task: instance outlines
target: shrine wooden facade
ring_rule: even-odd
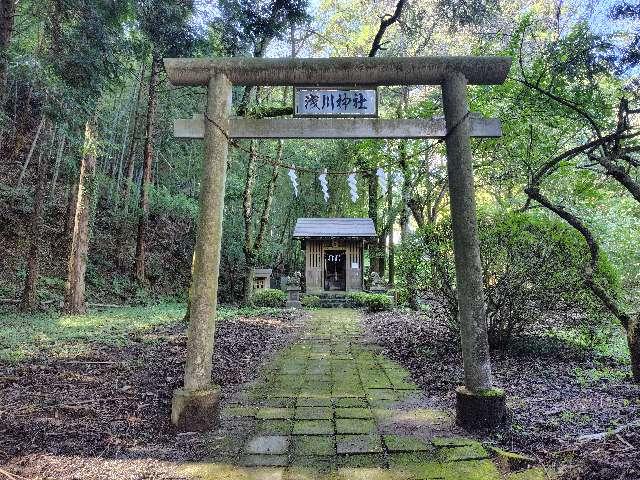
[[[313,294],[363,291],[363,275],[364,251],[367,241],[376,237],[376,233],[372,220],[367,218],[299,218],[295,227],[293,237],[302,241],[302,248],[305,252],[305,277],[306,293]]]

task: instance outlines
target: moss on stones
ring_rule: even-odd
[[[489,447],[489,449],[499,463],[511,470],[521,470],[533,465],[537,462],[534,458],[513,452],[506,451],[496,447]]]
[[[435,437],[430,441],[437,447],[456,446],[471,445],[477,443],[477,441],[472,439],[460,437]]]
[[[282,434],[286,435],[291,434],[293,427],[293,422],[288,419],[267,419],[259,422],[257,428],[257,432],[261,433]]]
[[[304,434],[312,435],[329,434],[333,434],[334,430],[333,423],[328,420],[296,420],[294,423],[293,434]]]
[[[398,435],[384,435],[383,438],[385,445],[390,452],[404,452],[427,451],[433,450],[433,446],[415,437]]]
[[[394,453],[389,456],[389,465],[391,469],[409,474],[413,478],[427,479],[438,478],[443,478],[443,466],[440,462],[436,461],[432,455],[426,452],[413,452],[411,453]]]
[[[351,407],[353,408],[336,408],[335,412],[337,418],[351,418],[368,419],[373,418],[373,412],[368,408]]]
[[[310,435],[308,436],[302,435],[300,436],[295,436],[293,441],[294,449],[294,454],[298,456],[313,455],[325,456],[330,455],[336,455],[335,437],[331,435]]]
[[[333,417],[333,412],[332,408],[328,407],[300,407],[296,408],[295,413],[295,419],[320,419],[331,420]]]
[[[221,413],[221,418],[244,417],[255,417],[257,412],[257,408],[248,406],[228,406],[223,409]]]
[[[379,454],[352,454],[338,457],[337,461],[338,467],[379,467],[385,463],[384,455]]]
[[[371,435],[337,435],[336,440],[338,454],[373,453],[382,453],[383,451],[381,439],[379,435],[369,434]]]
[[[298,397],[296,405],[298,407],[332,407],[332,399],[325,397]]]
[[[338,418],[336,421],[336,432],[339,434],[368,434],[376,431],[376,424],[373,420],[354,418]]]
[[[494,464],[489,460],[470,460],[468,461],[460,461],[443,464],[443,477],[447,480],[501,480],[501,476]]]
[[[343,408],[363,408],[367,407],[367,403],[361,398],[347,397],[342,398],[338,398],[335,402],[336,407]]]
[[[469,460],[484,459],[488,458],[488,454],[481,444],[476,442],[468,445],[442,448],[439,452],[439,458],[444,462],[450,462],[464,460]]]
[[[255,418],[262,419],[288,419],[292,418],[294,413],[293,409],[288,408],[268,407],[261,407],[258,411]]]

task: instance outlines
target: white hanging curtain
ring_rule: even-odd
[[[292,165],[288,172],[288,175],[291,181],[295,197],[298,197],[299,193],[298,188],[297,175],[295,170],[294,165]]]
[[[350,194],[352,202],[355,203],[359,197],[357,189],[357,182],[355,172],[355,168],[354,168],[351,174],[348,175],[347,180],[350,190]]]
[[[328,184],[327,179],[327,169],[325,168],[322,174],[321,173],[318,177],[322,190],[325,202],[328,202],[329,198]]]
[[[376,174],[378,178],[379,185],[383,195],[386,194],[387,190],[387,181],[388,183],[387,173],[381,167],[377,167]]]

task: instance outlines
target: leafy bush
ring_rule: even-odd
[[[371,312],[390,311],[393,307],[393,303],[391,297],[385,294],[367,294],[365,301],[365,305],[368,311]]]
[[[516,335],[537,324],[549,313],[568,316],[578,310],[593,318],[602,313],[600,305],[585,287],[583,281],[584,268],[589,257],[585,243],[580,235],[562,222],[530,213],[510,212],[489,213],[480,211],[478,220],[489,338],[492,347],[504,346]],[[435,296],[436,301],[450,321],[452,328],[457,332],[457,307],[455,269],[450,220],[446,219],[438,224],[427,226],[402,245],[396,257],[400,287],[406,288],[415,305],[418,292],[428,292]],[[594,276],[599,284],[615,293],[617,289],[617,276],[603,255]]]
[[[257,291],[253,295],[252,300],[255,305],[261,307],[283,307],[285,304],[287,298],[287,294],[281,290],[275,289],[262,289]]]
[[[318,308],[320,305],[320,297],[319,297],[315,295],[304,295],[301,300],[301,303],[303,307],[310,308]]]
[[[355,308],[365,308],[365,299],[368,294],[365,292],[351,292],[346,295],[347,301],[348,306]]]
[[[393,301],[387,294],[375,294],[363,292],[354,292],[347,295],[348,304],[353,307],[360,308],[366,308],[370,312],[387,311],[393,309]]]
[[[399,306],[407,305],[409,294],[407,288],[394,288],[387,291],[387,295],[391,296],[395,300],[395,304]]]

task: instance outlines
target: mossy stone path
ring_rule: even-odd
[[[181,474],[191,478],[214,479],[260,479],[281,480],[344,479],[398,480],[405,479],[491,480],[503,478],[481,444],[473,440],[452,436],[451,419],[442,411],[424,408],[419,389],[410,379],[407,371],[378,352],[375,348],[360,343],[359,314],[353,310],[331,309],[314,311],[307,333],[264,368],[258,380],[235,396],[222,410],[222,431],[228,433],[212,440],[212,460],[182,467]]]

